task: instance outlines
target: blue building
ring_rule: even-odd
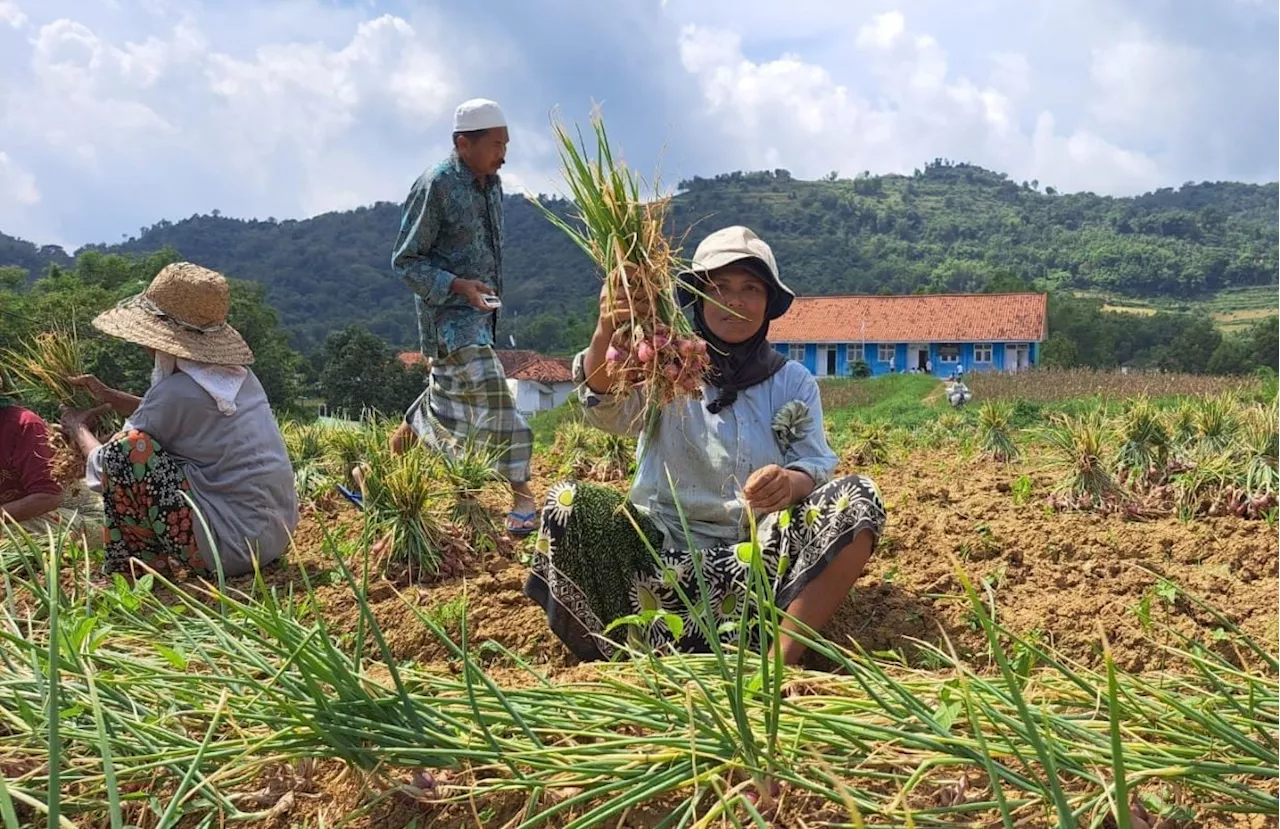
[[[1022,294],[937,294],[884,296],[798,297],[787,314],[771,324],[770,339],[780,352],[802,363],[818,378],[850,376],[855,362],[864,361],[874,375],[917,371],[944,378],[958,370],[1020,372],[1038,364],[1040,347],[1046,337],[1047,295],[1026,292]]]

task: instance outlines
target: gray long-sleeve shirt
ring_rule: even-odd
[[[189,483],[192,497],[208,525],[213,538],[209,538],[196,520],[196,545],[207,566],[215,568],[213,553],[216,549],[227,575],[241,575],[252,571],[251,550],[256,552],[261,565],[276,560],[285,551],[299,518],[293,471],[282,437],[264,391],[256,376],[250,370],[236,398],[236,412],[223,416],[210,395],[185,373],[177,371],[150,388],[123,428],[144,431],[181,464]],[[102,492],[101,446],[87,458],[86,481],[92,491]]]

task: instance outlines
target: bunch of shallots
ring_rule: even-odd
[[[658,322],[648,332],[643,322],[624,325],[614,332],[606,357],[615,380],[616,391],[626,392],[637,385],[647,385],[656,393],[660,405],[671,402],[682,392],[693,396],[701,393],[703,380],[710,363],[705,341],[693,334],[673,332],[670,326]]]
[[[630,320],[617,328],[608,353],[614,393],[640,392],[644,396],[651,425],[658,408],[677,399],[701,395],[704,374],[709,366],[706,343],[693,334],[691,325],[679,307],[676,296],[677,254],[666,235],[670,197],[645,198],[641,179],[613,154],[598,110],[593,113],[594,153],[580,134],[577,141],[561,123],[553,122],[565,180],[577,214],[569,218],[539,204],[548,220],[561,229],[595,262],[607,284],[607,306],[623,305],[631,310]]]

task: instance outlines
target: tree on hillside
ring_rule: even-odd
[[[1268,367],[1274,370],[1280,369],[1280,317],[1270,316],[1254,323],[1244,334],[1244,339],[1248,347],[1248,363]]]
[[[1155,363],[1161,370],[1199,374],[1207,372],[1209,360],[1223,341],[1223,337],[1207,316],[1197,316],[1184,323],[1179,332],[1168,345],[1155,350]]]
[[[28,286],[10,279],[0,282],[0,348],[11,348],[56,325],[74,328],[84,348],[86,368],[108,384],[141,395],[149,385],[153,361],[140,346],[96,333],[91,324],[93,318],[122,299],[142,290],[163,266],[181,258],[175,250],[165,249],[144,257],[87,251],[79,255],[73,268],[51,265],[43,276]],[[263,285],[230,280],[231,302],[229,321],[244,337],[256,356],[253,367],[276,411],[293,409],[297,403],[296,369],[300,356],[288,346],[274,309],[265,303]]]
[[[1249,359],[1249,347],[1242,337],[1224,337],[1212,354],[1206,364],[1206,372],[1210,374],[1223,375],[1242,375],[1250,372]]]
[[[239,280],[230,280],[231,303],[228,321],[243,337],[253,351],[255,359],[252,368],[262,385],[272,406],[277,412],[294,410],[297,406],[299,389],[298,374],[301,357],[288,343],[288,336],[280,327],[277,312],[266,302],[266,288],[260,284]]]
[[[352,324],[326,338],[319,356],[319,392],[331,412],[345,412],[351,417],[357,417],[368,408],[385,415],[394,416],[404,411],[422,391],[425,379],[421,369],[406,369],[388,343],[359,325]]]

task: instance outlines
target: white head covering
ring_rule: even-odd
[[[247,376],[247,369],[242,366],[201,363],[182,358],[157,350],[151,380],[152,387],[179,369],[189,376],[213,399],[221,413],[226,416],[234,414],[236,409],[235,401],[241,387]]]
[[[453,132],[468,132],[487,129],[507,127],[507,123],[504,115],[498,104],[491,100],[480,98],[476,98],[464,102],[458,106],[455,112],[453,126]]]

